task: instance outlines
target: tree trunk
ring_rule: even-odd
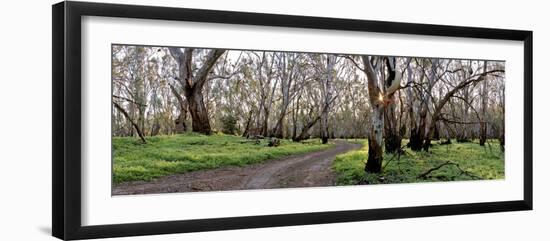
[[[334,62],[336,61],[334,55],[328,55],[327,59],[326,74],[323,85],[324,93],[324,98],[323,103],[324,107],[321,114],[320,125],[320,131],[322,144],[327,144],[329,139],[328,120],[328,114],[330,110],[330,103],[332,96],[332,92],[333,70]]]
[[[282,113],[286,112],[286,109],[283,103],[283,109],[281,110],[282,112],[277,121],[276,125],[273,131],[273,135],[271,136],[276,137],[282,139],[283,137],[283,124],[285,115],[283,114]]]
[[[300,93],[297,98],[294,104],[294,106],[292,114],[292,120],[293,124],[292,131],[292,137],[291,135],[292,140],[296,140],[297,138],[297,116],[299,111],[299,107],[298,103],[300,102],[301,97],[301,93]]]
[[[415,151],[418,151],[422,149],[423,133],[419,131],[425,128],[418,127],[421,126],[423,121],[425,117],[422,116],[422,111],[420,112],[420,116],[419,118],[421,123],[417,123],[415,116],[416,111],[414,94],[412,90],[412,86],[407,88],[408,109],[410,129],[408,147]],[[407,84],[413,83],[414,78],[413,76],[414,74],[410,65],[407,67],[408,79]]]
[[[480,125],[480,146],[485,146],[485,145],[487,138],[487,128],[486,122],[481,122]]]
[[[211,129],[208,116],[207,110],[205,105],[203,99],[202,91],[197,91],[193,89],[190,94],[186,96],[188,103],[189,111],[191,115],[192,121],[192,131],[208,135],[212,134],[211,133]]]
[[[420,124],[418,127],[411,129],[410,140],[408,144],[408,146],[412,149],[410,150],[418,151],[422,150],[423,143],[425,134],[425,117],[420,116]]]
[[[416,120],[414,120],[414,108],[410,108],[411,123],[413,124],[411,128],[410,137],[409,143],[407,145],[414,151],[418,151],[422,150],[424,140],[425,140],[427,120],[428,116],[429,104],[430,98],[429,94],[423,92],[420,94],[421,100],[420,104],[418,107],[419,111],[418,116],[418,125]],[[425,71],[422,71],[420,79],[422,80],[422,83],[427,83],[427,90],[431,92],[431,79],[434,75],[434,69],[432,69],[431,76],[429,77],[426,76]],[[411,101],[411,105],[413,104]]]
[[[248,137],[251,124],[252,120],[252,117],[254,112],[252,111],[250,111],[249,116],[247,119],[245,128],[243,132],[242,137]]]
[[[187,128],[185,121],[186,119],[186,113],[181,110],[180,109],[180,113],[178,116],[176,120],[174,120],[175,128],[175,132],[178,134],[182,134],[186,132]]]
[[[428,108],[427,104],[423,104],[422,109],[419,114],[419,122],[418,126],[414,127],[411,129],[410,140],[408,144],[409,147],[414,151],[418,151],[422,150],[423,144],[424,138],[425,140],[426,123]]]
[[[369,97],[369,101],[372,107],[370,127],[368,133],[368,145],[369,145],[367,162],[365,166],[365,171],[371,173],[380,173],[382,169],[383,153],[382,147],[384,126],[384,107],[383,96],[378,86],[379,80],[377,75],[369,59],[369,57],[364,55],[362,59],[364,67],[363,70],[367,76],[367,86]]]
[[[261,132],[264,137],[267,137],[269,133],[268,132],[269,117],[270,111],[270,107],[269,109],[268,105],[264,105],[264,118],[263,120]]]
[[[386,153],[395,153],[401,149],[402,138],[399,132],[399,128],[395,114],[395,105],[390,105],[385,108],[384,118],[385,126],[384,130],[385,136],[385,149]]]
[[[487,71],[477,75],[475,78],[472,76],[466,79],[456,86],[443,97],[437,104],[434,111],[432,118],[430,128],[429,126],[428,131],[423,147],[424,151],[428,151],[431,145],[431,140],[434,129],[434,125],[438,119],[441,111],[448,101],[453,97],[456,92],[470,85],[471,84],[479,82],[484,80],[488,74],[493,73],[500,72],[504,72],[504,70],[500,70],[496,69],[496,70]]]
[[[436,140],[440,140],[441,138],[440,139],[440,135],[439,124],[438,126],[437,121],[434,126],[434,130],[433,139]]]
[[[401,150],[401,142],[402,138],[399,132],[399,128],[397,120],[396,111],[395,101],[395,97],[394,93],[387,93],[397,80],[400,84],[400,79],[397,75],[396,68],[396,61],[394,57],[387,57],[384,62],[388,70],[388,75],[385,81],[384,88],[386,92],[386,98],[385,103],[389,103],[384,109],[384,118],[385,126],[384,130],[385,134],[385,149],[386,153],[395,153]],[[384,68],[382,68],[381,72],[385,73]]]
[[[321,140],[322,144],[327,144],[328,142],[329,135],[328,134],[328,112],[323,112],[321,118],[320,126]]]
[[[135,129],[138,134],[138,135],[143,143],[146,143],[146,140],[142,131],[139,126],[134,120],[130,118],[130,116],[127,111],[122,108],[119,104],[113,101],[114,102],[112,102],[116,109],[118,110],[125,116]]]
[[[319,121],[320,117],[319,115],[318,117],[317,117],[305,125],[300,133],[301,134],[294,138],[293,137],[293,141],[298,142],[308,138],[309,136],[308,131]]]
[[[481,99],[482,97],[481,104],[481,119],[482,117],[480,124],[480,145],[484,147],[487,139],[487,128],[486,117],[488,97],[488,82],[487,80],[483,82],[482,88],[482,92]],[[486,62],[484,65],[484,72],[486,72],[487,64]]]
[[[175,131],[177,134],[181,134],[186,132],[187,130],[186,122],[187,116],[187,102],[178,92],[175,87],[171,84],[169,84],[172,93],[176,98],[178,100],[180,112],[178,116],[174,121],[175,127]]]
[[[192,120],[192,130],[207,135],[211,134],[211,130],[207,110],[203,99],[202,90],[208,78],[207,78],[210,71],[217,61],[219,57],[226,51],[222,49],[214,49],[207,53],[200,69],[197,70],[195,74],[193,74],[193,48],[186,48],[183,52],[181,48],[169,47],[169,51],[178,64],[178,68],[179,78],[177,79],[181,86],[188,103],[189,110]]]
[[[464,121],[465,122],[469,122],[469,116],[470,110],[469,112],[470,107],[469,102],[470,104],[470,96],[469,87],[466,87],[463,92],[463,103],[462,101],[461,105],[463,108],[462,117]],[[464,124],[460,123],[459,125],[461,129],[460,128],[459,136],[457,136],[457,142],[462,143],[470,142],[469,133],[470,127],[468,124]]]
[[[284,120],[287,113],[288,106],[290,105],[290,89],[292,85],[293,81],[293,70],[296,62],[296,58],[287,60],[287,54],[282,54],[278,64],[281,74],[281,91],[282,103],[279,116],[277,120],[276,124],[272,132],[272,136],[279,138],[283,138],[284,131]]]
[[[400,135],[398,133],[394,132],[386,132],[385,143],[384,141],[385,147],[386,154],[387,153],[395,153],[401,150],[401,145],[402,139]]]
[[[382,104],[376,104],[373,108],[371,115],[371,130],[369,131],[368,140],[369,149],[368,150],[368,158],[367,162],[365,166],[365,171],[371,173],[379,173],[381,172],[383,157],[383,151],[382,147],[384,126],[384,117],[383,119],[384,109]]]

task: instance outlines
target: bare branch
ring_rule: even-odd
[[[145,107],[148,105],[141,103],[140,103],[128,98],[115,95],[112,95],[113,98],[115,98],[130,102],[137,105]]]

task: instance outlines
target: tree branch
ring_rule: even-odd
[[[374,68],[369,60],[369,57],[363,54],[362,59],[364,67],[364,71],[367,76],[367,86],[369,94],[369,97],[370,103],[374,105],[377,101],[379,97],[380,91],[378,85],[379,80],[374,70]]]
[[[425,172],[417,176],[417,178],[419,178],[426,179],[429,174],[445,166],[450,165],[457,167],[460,170],[460,174],[458,175],[464,175],[462,174],[469,176],[470,178],[479,180],[482,179],[482,178],[472,173],[461,168],[459,164],[454,162],[448,161],[445,162],[435,167],[429,169]]]
[[[179,78],[176,78],[181,85],[183,86],[184,90],[193,87],[192,70],[192,66],[193,48],[186,48],[182,52],[181,48],[169,47],[169,51],[172,56],[176,61],[178,65],[179,74]]]
[[[113,98],[115,98],[127,101],[140,106],[146,107],[148,105],[141,103],[139,103],[133,100],[128,98],[115,95],[112,95]]]
[[[203,86],[207,79],[207,76],[219,57],[224,54],[226,50],[222,49],[215,49],[210,51],[207,55],[206,59],[201,67],[197,72],[195,76],[195,82],[193,87],[198,89],[202,89]]]
[[[131,119],[129,115],[119,104],[114,101],[112,101],[112,102],[116,109],[120,111],[128,120],[136,130],[139,136],[143,143],[146,143],[146,140],[142,132],[137,123],[133,122],[135,121]]]

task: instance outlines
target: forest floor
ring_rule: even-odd
[[[365,162],[368,158],[368,145],[365,139],[331,140],[328,144],[322,145],[319,139],[313,139],[298,143],[283,139],[279,147],[269,147],[265,139],[258,142],[237,136],[218,134],[208,136],[190,133],[182,135],[148,137],[146,145],[131,137],[113,138],[113,195],[180,192],[235,190],[347,185],[430,182],[443,181],[504,179],[504,154],[500,149],[497,140],[489,140],[485,147],[480,146],[478,142],[458,143],[454,140],[452,144],[444,145],[434,140],[429,152],[421,151],[417,152],[404,147],[401,155],[384,153],[383,170],[380,174],[364,173]]]
[[[243,166],[292,155],[301,154],[317,151],[332,147],[334,144],[322,145],[319,139],[312,139],[299,143],[281,139],[279,147],[269,147],[267,139],[251,140],[238,136],[221,134],[205,135],[193,133],[185,134],[147,137],[147,143],[144,144],[134,137],[116,137],[112,138],[113,148],[113,180],[114,184],[131,181],[150,181],[156,178],[169,175],[208,169],[212,169],[229,166]]]
[[[452,140],[452,144],[444,145],[432,140],[433,145],[428,152],[422,151],[413,151],[406,147],[403,148],[403,153],[399,155],[385,153],[382,166],[384,170],[378,174],[364,174],[365,162],[368,158],[368,146],[366,140],[355,140],[354,142],[364,144],[361,149],[336,156],[333,167],[337,175],[337,185],[375,184],[432,182],[503,179],[505,172],[504,154],[500,149],[498,140],[488,140],[485,146],[480,146],[478,140],[462,143]],[[407,144],[408,140],[403,140],[403,144]]]
[[[207,170],[202,170],[166,176],[149,181],[134,181],[115,184],[113,188],[113,195],[178,192],[201,191],[259,189],[295,187],[331,186],[336,185],[337,179],[332,167],[333,162],[337,155],[358,149],[362,145],[341,140],[337,140],[328,148],[308,153],[283,157],[245,166],[230,166]]]

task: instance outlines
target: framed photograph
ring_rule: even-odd
[[[53,235],[61,239],[80,239],[252,228],[526,210],[532,210],[532,32],[528,31],[284,15],[65,1],[53,6]]]

